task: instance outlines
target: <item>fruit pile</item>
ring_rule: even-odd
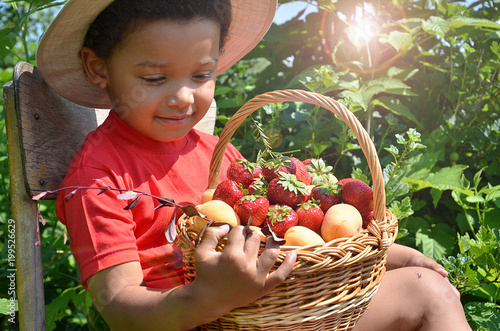
[[[219,183],[216,188],[207,190],[202,197],[202,205],[198,206],[200,212],[216,221],[229,223],[233,225],[240,224],[247,225],[251,217],[251,226],[257,230],[267,225],[277,236],[286,239],[285,245],[298,246],[322,244],[333,239],[353,236],[369,223],[373,216],[373,192],[370,186],[358,179],[348,178],[339,180],[331,173],[332,167],[327,165],[322,159],[309,159],[302,161],[294,157],[283,156],[268,160],[260,167],[254,163],[246,160],[236,159],[230,165],[227,172],[227,179]],[[197,225],[202,227],[204,223]]]

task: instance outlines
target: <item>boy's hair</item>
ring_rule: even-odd
[[[209,19],[219,23],[221,27],[220,38],[220,50],[222,50],[228,33],[231,20],[231,5],[230,0],[148,0],[144,1],[130,0],[115,0],[103,11],[99,14],[88,30],[83,45],[91,48],[101,59],[108,59],[115,46],[121,42],[125,36],[135,28],[139,22],[147,22],[159,20],[170,20],[188,23],[194,19]]]

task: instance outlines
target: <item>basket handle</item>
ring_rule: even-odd
[[[371,222],[371,224],[378,223],[378,229],[370,229],[377,237],[382,238],[387,235],[386,230],[387,219],[385,201],[385,192],[382,171],[375,147],[368,134],[354,114],[343,105],[332,98],[317,93],[299,90],[277,90],[258,95],[250,100],[237,111],[229,120],[226,124],[221,133],[219,142],[216,145],[212,157],[210,166],[209,185],[210,188],[215,188],[219,181],[221,168],[226,148],[229,141],[236,130],[250,114],[268,104],[284,102],[304,102],[320,106],[330,111],[338,116],[345,122],[355,135],[367,160],[371,175],[373,184],[374,202],[374,217],[377,222]]]

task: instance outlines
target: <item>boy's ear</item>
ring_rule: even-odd
[[[106,65],[104,60],[97,56],[93,50],[86,46],[81,49],[80,55],[85,71],[91,82],[99,86],[100,88],[105,89],[107,86]]]

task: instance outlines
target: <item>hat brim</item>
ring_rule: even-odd
[[[83,106],[95,108],[111,108],[111,103],[105,90],[94,84],[87,78],[79,56],[79,52],[83,44],[86,32],[99,13],[105,9],[114,0],[95,0],[91,1],[69,0],[62,9],[43,35],[37,51],[36,58],[38,69],[44,80],[54,91],[66,99]],[[219,56],[217,75],[229,68],[254,48],[261,40],[271,25],[276,11],[277,0],[231,0],[232,10],[232,20],[227,39],[223,51]]]

